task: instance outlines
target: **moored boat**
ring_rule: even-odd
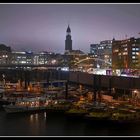
[[[46,105],[47,107],[48,103],[44,98],[43,100],[40,98],[34,98],[28,99],[30,98],[25,98],[25,99],[18,101],[15,102],[15,104],[5,105],[3,105],[4,110],[8,113],[13,113],[22,112],[26,112],[37,111],[46,110]]]
[[[112,123],[119,124],[127,124],[140,122],[140,115],[136,112],[138,111],[130,109],[124,108],[119,108],[116,112],[112,113],[112,115],[110,119],[111,124]]]
[[[84,115],[88,114],[88,111],[86,109],[73,107],[73,108],[70,109],[65,112],[65,114],[69,117],[73,118],[74,116],[74,118],[77,117],[82,117],[80,118],[84,117]]]
[[[112,113],[108,111],[107,108],[99,107],[95,107],[91,109],[88,114],[86,114],[84,118],[87,120],[94,122],[100,123],[98,122],[108,122],[110,118],[111,114]]]
[[[69,109],[70,109],[72,103],[70,101],[64,100],[58,100],[54,101],[54,102],[49,104],[46,106],[46,110],[53,112],[64,112],[68,110]]]

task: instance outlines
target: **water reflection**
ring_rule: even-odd
[[[38,114],[35,114],[35,118],[37,122],[38,120]]]
[[[39,121],[38,114],[38,113],[34,114],[30,114],[30,120],[31,124],[32,122],[36,123],[35,122],[37,123]]]
[[[46,112],[44,112],[44,120],[46,120]]]
[[[30,115],[30,122],[33,122],[33,115]]]
[[[30,115],[30,120],[31,124],[33,122],[38,122],[39,121],[39,117],[40,117],[44,120],[46,120],[46,112],[41,113],[31,114]]]
[[[45,129],[46,125],[44,121],[41,120],[46,120],[46,112],[42,112],[44,113],[40,113],[30,114],[29,119],[29,130],[32,136],[33,135],[40,135],[41,132],[42,134]],[[43,127],[43,131],[42,129]]]
[[[130,125],[117,125],[98,123],[81,119],[71,119],[67,118],[64,114],[45,112],[33,113],[25,113],[7,114],[1,110],[0,115],[0,125],[1,127],[0,132],[0,136],[8,136],[12,135],[17,136],[136,136],[134,135],[139,136],[140,134],[140,124]]]

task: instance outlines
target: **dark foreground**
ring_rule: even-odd
[[[122,125],[98,123],[99,124],[85,120],[79,119],[71,119],[67,117],[62,113],[50,113],[46,112],[34,113],[27,113],[11,114],[7,114],[2,110],[0,110],[0,136],[140,136],[140,124]]]

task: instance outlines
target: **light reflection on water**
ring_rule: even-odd
[[[135,136],[133,135],[139,136],[140,134],[140,124],[137,124],[129,126],[120,126],[112,125],[96,124],[82,120],[72,119],[67,118],[64,114],[60,115],[56,114],[51,114],[47,112],[33,113],[27,113],[5,114],[7,113],[1,111],[0,114],[0,136],[14,136],[12,135],[19,136],[107,136],[111,135],[116,136]]]
[[[30,121],[32,124],[33,120],[33,115],[31,113],[30,117]]]
[[[29,114],[31,115],[28,117],[29,119],[29,130],[32,136],[33,135],[40,135],[41,132],[42,134],[46,127],[46,123],[43,121],[41,120],[46,120],[46,112],[42,113]],[[44,130],[42,131],[43,128]]]
[[[46,120],[46,112],[44,112],[44,120]]]
[[[42,120],[46,120],[46,112],[42,113],[44,114],[39,114],[38,113],[34,114],[30,114],[30,120],[31,124],[33,122],[38,122],[39,121],[39,117],[41,117],[38,115],[41,115],[42,118],[43,116]]]
[[[35,114],[35,118],[37,122],[38,120],[38,114]]]

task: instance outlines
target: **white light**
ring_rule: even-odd
[[[69,71],[69,67],[64,67],[60,69],[63,71]]]
[[[100,66],[101,65],[97,64],[97,68],[100,68]]]
[[[56,63],[56,60],[52,60],[51,63],[54,64]]]
[[[137,93],[139,91],[135,90],[134,89],[134,93]]]
[[[27,62],[25,61],[21,61],[22,64],[25,64]]]

